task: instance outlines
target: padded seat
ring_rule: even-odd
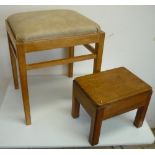
[[[99,25],[98,25],[94,22],[86,17],[74,11],[70,10],[50,10],[46,11],[37,11],[31,12],[19,13],[12,15],[7,18],[7,22],[11,28],[15,38],[18,41],[30,41],[46,39],[52,39],[62,37],[72,36],[79,35],[85,35],[93,33],[97,33],[100,29]]]
[[[11,15],[6,19],[6,27],[10,54],[11,62],[14,84],[15,89],[19,89],[18,76],[18,72],[17,68],[18,66],[20,80],[24,111],[26,124],[29,125],[31,124],[30,108],[29,99],[28,83],[27,78],[27,71],[29,70],[47,67],[58,65],[67,65],[68,67],[67,73],[68,77],[73,77],[73,63],[76,62],[92,59],[94,60],[93,73],[99,72],[101,71],[102,57],[105,34],[96,23],[84,16],[74,11],[70,10],[41,10],[43,11],[24,12]],[[28,64],[26,61],[26,54],[34,52],[43,52],[46,50],[51,50],[57,48],[66,48],[67,55],[63,58],[55,59],[54,60],[42,61]],[[74,50],[75,46],[80,46],[82,45],[91,53],[87,54],[83,54],[78,56],[74,55]],[[95,43],[95,47],[91,46],[91,43]]]

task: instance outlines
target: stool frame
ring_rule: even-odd
[[[29,41],[17,41],[13,32],[6,19],[6,27],[8,40],[10,55],[12,69],[14,84],[15,89],[18,89],[19,87],[18,81],[17,64],[18,63],[19,74],[21,87],[22,96],[25,115],[25,120],[27,125],[30,125],[31,123],[30,109],[29,98],[28,86],[27,77],[27,71],[30,70],[34,69],[47,67],[51,66],[67,64],[68,66],[68,77],[72,77],[73,75],[73,63],[79,61],[87,60],[90,59],[94,59],[93,73],[99,72],[101,71],[101,67],[103,50],[105,34],[104,32],[100,31],[96,33],[85,35],[73,36],[67,37],[63,37],[52,39],[41,40]],[[54,60],[35,63],[30,64],[26,64],[26,54],[43,50],[55,49],[57,48],[68,48],[68,58]],[[85,45],[83,46],[89,50],[92,53],[90,54],[78,56],[74,56],[74,46],[78,46],[76,45]],[[91,43],[95,43],[95,48],[89,44]]]
[[[98,106],[96,104],[87,94],[76,81],[75,79],[73,82],[72,102],[72,109],[71,114],[73,118],[78,118],[80,114],[80,104],[84,108],[91,118],[91,122],[89,136],[89,143],[93,146],[99,143],[100,131],[101,131],[102,121],[117,115],[122,114],[126,112],[128,112],[132,110],[137,109],[137,112],[133,123],[137,128],[141,127],[144,121],[145,117],[152,94],[152,90],[147,91],[133,96],[131,98],[127,98],[116,101],[109,104],[108,105]],[[123,105],[122,103],[127,103]],[[116,104],[115,105],[115,106],[112,105]]]

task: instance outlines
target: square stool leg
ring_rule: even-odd
[[[103,113],[104,112],[99,111],[101,110],[96,109],[96,113],[95,116],[91,118],[91,124],[90,128],[89,141],[92,146],[98,144],[100,135],[100,132],[102,124],[102,118],[101,120]]]
[[[79,116],[80,108],[80,104],[77,99],[73,96],[72,99],[72,117],[74,118],[78,118]]]
[[[73,63],[69,63],[71,64],[68,64],[68,77],[73,77]],[[68,50],[69,58],[74,57],[74,47],[69,47]]]
[[[142,126],[144,120],[147,110],[151,97],[152,93],[152,91],[149,95],[145,105],[139,108],[138,108],[134,123],[134,125],[138,128]]]
[[[99,36],[99,43],[98,41],[95,45],[96,59],[95,57],[94,62],[93,73],[100,72],[101,70],[102,59],[103,51],[104,42],[105,34],[104,33],[100,33]]]
[[[30,107],[29,102],[29,97],[28,90],[27,77],[26,62],[25,53],[23,49],[22,45],[17,45],[18,62],[19,68],[20,79],[21,85],[22,96],[23,100],[24,110],[25,114],[26,124],[29,125],[31,124]]]
[[[14,85],[15,89],[18,89],[19,88],[18,79],[17,69],[16,58],[14,54],[13,47],[12,49],[10,40],[9,35],[7,35],[8,37],[8,41],[9,47],[10,57],[12,70]]]

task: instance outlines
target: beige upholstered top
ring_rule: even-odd
[[[16,40],[21,41],[28,41],[53,38],[64,37],[78,35],[82,35],[86,34],[95,33],[100,30],[100,28],[96,23],[84,16],[74,11],[68,10],[49,10],[47,11],[38,11],[21,13],[15,14],[8,17],[7,20],[13,32],[16,39]]]

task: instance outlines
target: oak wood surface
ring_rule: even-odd
[[[95,53],[96,52],[94,47],[88,44],[85,44],[84,47],[88,49],[90,52]]]
[[[95,103],[99,105],[108,104],[116,101],[122,99],[138,94],[142,93],[151,89],[152,88],[135,75],[123,67],[118,67],[120,68],[108,70],[100,73],[93,74],[87,75],[77,78],[76,77],[76,82],[83,88],[88,95]]]
[[[145,104],[142,106],[138,108],[134,123],[135,126],[137,127],[141,127],[143,123],[143,121],[145,117],[149,104],[151,98],[152,92],[151,90],[149,93],[149,94],[146,99],[146,104]]]
[[[98,144],[99,140],[100,133],[102,122],[101,115],[102,115],[105,113],[101,111],[97,108],[96,107],[95,117],[92,117],[91,119],[90,132],[89,137],[89,141],[91,145],[95,145]]]
[[[68,77],[73,77],[73,63],[69,63],[68,66]],[[74,56],[74,46],[68,48],[68,52],[69,58],[75,57]]]
[[[42,40],[30,42],[24,42],[24,50],[27,52],[33,52],[41,50],[48,50],[50,49],[61,48],[73,46],[84,44],[87,44],[97,42],[99,41],[99,34],[97,33],[93,33],[95,34],[81,35],[77,36],[65,37],[57,38],[49,40]]]
[[[135,126],[138,127],[142,126],[152,93],[152,89],[150,86],[124,67],[121,67],[110,70],[94,74],[92,74],[76,78],[73,82],[73,93],[72,112],[72,116],[76,116],[79,109],[80,105],[77,106],[77,102],[73,101],[78,101],[84,108],[91,118],[91,125],[89,137],[89,141],[92,146],[98,144],[101,125],[101,121],[126,112],[136,109],[138,109],[137,112],[134,123]],[[76,106],[78,109],[77,111]]]
[[[8,35],[8,42],[9,46],[10,56],[11,63],[13,76],[14,84],[15,89],[18,89],[19,87],[18,80],[17,67],[16,61],[16,57],[13,51],[13,50],[12,46],[11,48],[10,39]]]
[[[61,59],[54,60],[41,62],[37,63],[29,64],[27,64],[27,70],[29,70],[34,69],[47,67],[52,66],[58,65],[69,64],[74,62],[86,60],[93,59],[97,56],[93,54],[87,54],[89,55],[85,55],[73,57]]]
[[[101,67],[102,51],[103,41],[104,41],[101,36],[104,36],[104,32],[100,31],[100,32],[84,35],[79,35],[67,37],[55,38],[42,40],[26,41],[17,41],[7,21],[6,22],[6,29],[8,34],[8,38],[10,38],[10,44],[12,48],[12,49],[10,47],[10,51],[14,51],[18,64],[20,79],[23,101],[25,116],[26,124],[29,125],[31,124],[30,110],[29,97],[28,91],[27,72],[28,70],[46,67],[57,65],[67,64],[68,66],[68,76],[71,77],[73,76],[73,63],[79,61],[94,59],[94,70],[100,71]],[[66,48],[66,46],[69,50],[69,57],[67,58],[55,60],[41,62],[29,64],[26,64],[26,53],[42,51],[40,50],[46,50],[58,48]],[[74,46],[76,46],[77,45],[87,45],[87,49],[93,54],[84,55],[80,56],[74,56]],[[17,81],[15,63],[14,57],[12,57],[13,53],[10,53],[11,60],[12,64],[13,75],[15,83],[15,88],[18,88]],[[97,43],[97,47],[94,52],[94,50],[91,46],[88,45],[90,43]]]
[[[12,30],[11,29],[6,19],[5,24],[6,22],[6,27],[7,33],[10,39],[10,43],[13,44],[13,45],[16,50],[16,40]]]
[[[20,45],[17,46],[18,61],[19,71],[20,79],[22,94],[24,108],[25,116],[26,120],[25,120],[27,125],[30,125],[31,123],[30,109],[29,100],[28,86],[27,79],[26,61],[26,57],[24,52],[23,51],[23,47]]]
[[[99,33],[99,42],[96,42],[95,47],[95,51],[97,56],[96,57],[94,60],[93,73],[96,73],[101,71],[102,58],[104,45],[105,34],[106,33],[103,32]]]

